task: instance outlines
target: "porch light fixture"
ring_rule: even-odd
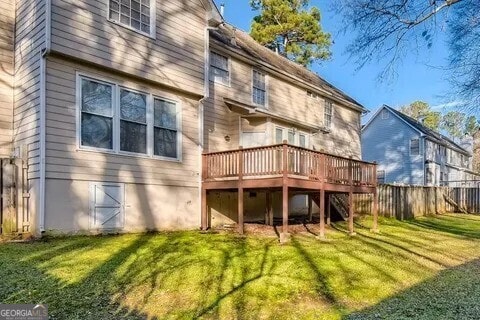
[[[230,142],[231,138],[229,135],[226,135],[224,138],[226,142]]]

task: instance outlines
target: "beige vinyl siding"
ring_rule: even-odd
[[[14,147],[19,147],[26,148],[28,157],[29,169],[29,178],[37,178],[39,174],[39,116],[40,94],[40,67],[41,51],[45,44],[45,0],[16,0],[16,7],[15,53],[15,74],[14,81],[15,85],[14,98],[13,123],[13,139]]]
[[[52,50],[72,57],[81,59],[153,81],[201,95],[203,94],[204,60],[204,29],[206,25],[206,11],[200,0],[190,1],[169,1],[157,0],[156,5],[156,26],[155,39],[121,26],[107,20],[108,14],[107,10],[108,0],[52,0]]]
[[[11,152],[12,131],[13,119],[13,88],[14,56],[15,4],[15,0],[0,0],[0,156],[8,156]]]
[[[46,178],[57,179],[116,182],[179,186],[198,187],[199,160],[198,151],[198,101],[143,83],[98,69],[88,68],[61,58],[49,57],[47,64],[47,84],[46,145]],[[181,162],[153,159],[137,156],[118,155],[93,151],[86,151],[77,148],[76,107],[76,71],[89,76],[115,82],[128,88],[150,93],[162,97],[178,101],[178,106],[182,108],[182,157]]]
[[[310,126],[323,127],[325,97],[312,98],[307,96],[307,90],[297,83],[288,81],[271,73],[267,70],[263,70],[267,75],[267,107],[268,111],[283,117],[293,119],[295,123],[284,122],[272,119],[271,133],[272,141],[274,141],[274,129],[275,123],[284,127],[295,127],[309,133],[310,146],[318,151],[322,149],[327,152],[344,156],[348,155],[357,158],[361,158],[360,135],[360,112],[334,102],[333,109],[332,130],[328,133],[314,132],[310,129],[302,128],[300,124],[306,124]],[[227,54],[223,49],[212,44],[212,50],[230,57],[230,86],[210,82],[210,97],[207,102],[205,113],[205,144],[206,150],[211,152],[239,148],[239,114],[229,111],[222,98],[228,98],[252,105],[252,72],[253,66]],[[232,140],[227,143],[223,137],[228,134]]]

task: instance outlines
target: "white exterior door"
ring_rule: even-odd
[[[124,212],[125,192],[123,184],[95,183],[90,183],[90,225],[91,229],[118,229],[124,227]]]

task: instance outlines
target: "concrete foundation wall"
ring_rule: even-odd
[[[158,230],[196,229],[200,227],[199,202],[199,195],[198,188],[179,187],[155,185],[125,183],[125,194],[124,227],[115,231],[128,232]],[[55,233],[77,233],[98,232],[103,230],[94,229],[90,228],[90,182],[86,181],[72,180],[46,179],[46,207],[45,228],[46,232]]]

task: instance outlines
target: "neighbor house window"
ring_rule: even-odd
[[[113,149],[113,100],[114,86],[108,83],[87,79],[82,79],[80,86],[81,131],[81,145],[91,147],[105,149]]]
[[[385,182],[385,170],[378,170],[377,173],[377,183],[380,184],[384,184]]]
[[[227,57],[221,55],[211,51],[210,58],[210,80],[215,82],[224,84],[229,86],[230,80],[229,61]]]
[[[133,154],[138,154],[151,157],[158,157],[176,159],[180,159],[180,110],[175,102],[165,99],[155,97],[151,94],[121,87],[117,84],[109,83],[85,77],[79,75],[79,90],[78,94],[79,108],[79,146],[86,149],[109,150],[114,153]]]
[[[419,155],[420,153],[420,148],[419,139],[411,139],[410,142],[410,155]]]
[[[252,95],[253,103],[258,105],[265,106],[266,102],[266,91],[265,74],[260,72],[256,70],[253,70],[253,86]]]
[[[152,27],[151,16],[152,11],[151,0],[109,0],[109,19],[133,29],[149,35],[152,33]]]
[[[324,114],[324,126],[327,128],[331,128],[332,124],[333,112],[333,104],[331,101],[327,100],[325,101]]]

